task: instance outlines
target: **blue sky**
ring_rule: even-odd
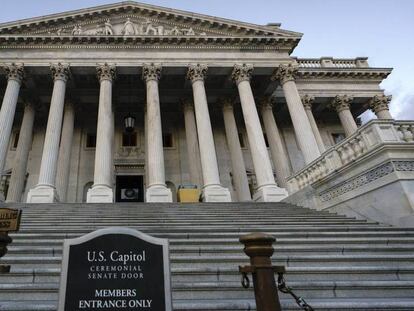
[[[147,0],[141,2],[249,22],[259,24],[266,24],[270,22],[280,22],[285,29],[304,33],[304,37],[293,55],[301,57],[316,57],[327,56],[352,58],[359,56],[368,56],[370,65],[378,67],[393,67],[394,71],[382,85],[387,94],[393,94],[391,113],[398,119],[414,119],[414,41],[413,37],[414,25],[414,0],[253,0]],[[116,2],[116,0],[107,1],[103,0],[15,0],[1,2],[0,22],[10,21]]]

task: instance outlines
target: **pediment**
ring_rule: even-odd
[[[175,36],[240,37],[246,36],[255,37],[272,37],[301,38],[300,33],[283,30],[275,26],[262,26],[209,16],[128,1],[119,3],[40,17],[13,22],[0,24],[0,35],[29,36]]]

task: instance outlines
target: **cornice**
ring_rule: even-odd
[[[315,68],[300,68],[297,74],[297,79],[328,79],[334,78],[355,79],[385,79],[392,72],[392,68],[328,68],[321,68],[323,69]]]

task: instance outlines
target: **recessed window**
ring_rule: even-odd
[[[335,144],[337,144],[344,140],[346,137],[344,133],[332,133],[333,141],[334,139]]]
[[[269,144],[268,139],[266,134],[264,132],[263,136],[264,134],[264,138],[266,146],[268,148],[269,148]]]
[[[164,133],[163,136],[163,147],[166,148],[172,148],[174,147],[173,136],[171,133]]]
[[[95,148],[96,146],[96,134],[92,133],[88,133],[86,139],[86,148]]]
[[[238,133],[238,135],[240,143],[241,148],[246,148],[246,146],[243,134],[242,133]]]
[[[133,147],[137,146],[137,133],[135,132],[125,132],[127,133],[123,133],[122,140],[122,146],[125,147]]]
[[[18,131],[16,131],[13,136],[13,140],[12,149],[16,149],[18,145],[19,138],[20,132]]]

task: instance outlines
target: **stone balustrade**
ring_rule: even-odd
[[[365,68],[369,67],[367,60],[367,58],[343,59],[336,59],[329,57],[323,57],[319,59],[313,59],[309,58],[305,59],[297,59],[298,64],[300,68]]]
[[[401,145],[410,144],[414,149],[414,121],[375,120],[372,120],[360,128],[352,135],[324,152],[321,156],[293,175],[288,178],[288,188],[290,193],[296,192],[347,166],[362,158],[367,156],[371,153],[379,150],[382,145]]]

